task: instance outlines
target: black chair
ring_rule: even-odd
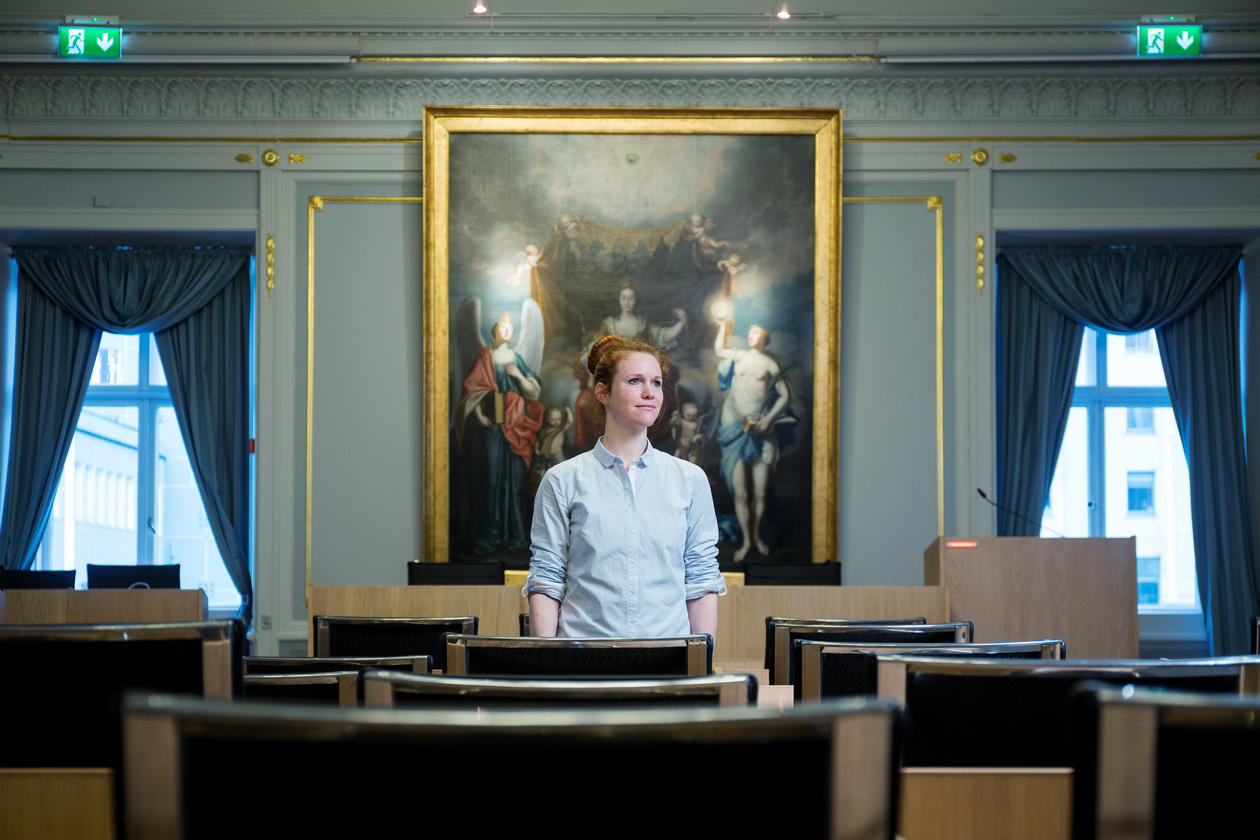
[[[178,589],[180,585],[180,564],[148,565],[110,565],[90,563],[86,565],[87,571],[87,583],[89,589],[116,589],[123,588]]]
[[[1073,763],[1073,839],[1078,840],[1117,840],[1137,837],[1164,838],[1242,836],[1255,821],[1251,798],[1256,792],[1256,758],[1260,753],[1260,698],[1174,692],[1127,686],[1120,688],[1087,682],[1075,693],[1073,709],[1075,759]]]
[[[1072,762],[1070,715],[1071,696],[1078,683],[1090,680],[1110,685],[1130,685],[1222,693],[1236,696],[1259,685],[1260,658],[1244,657],[1197,660],[1124,660],[1002,661],[908,657],[893,655],[880,657],[878,696],[903,700],[904,737],[902,758],[904,766],[1035,766],[1066,767]]]
[[[485,785],[458,781],[479,779],[526,756],[537,756],[564,776],[564,821],[549,831],[560,836],[575,836],[597,826],[600,837],[637,838],[662,834],[663,813],[654,803],[682,800],[697,805],[728,801],[732,778],[757,778],[758,802],[791,802],[790,831],[799,836],[894,838],[897,789],[895,704],[873,698],[841,701],[785,711],[750,708],[699,708],[516,710],[357,709],[239,702],[222,703],[148,695],[129,697],[125,720],[127,753],[122,781],[127,805],[126,836],[132,840],[224,838],[241,833],[241,811],[224,805],[224,780],[238,777],[241,767],[268,767],[268,798],[277,803],[308,801],[313,791],[335,799],[335,807],[271,807],[251,812],[247,831],[260,837],[355,835],[372,819],[380,830],[392,831],[419,817],[394,809],[381,819],[381,804],[414,802],[418,791],[437,792],[444,813],[469,815],[478,836],[503,837],[521,833],[521,809],[498,804]],[[715,836],[782,835],[786,814],[779,807],[717,807],[703,813],[704,831]],[[689,776],[677,792],[662,788],[662,774],[673,770]],[[330,771],[336,773],[335,789],[328,789]],[[708,768],[707,772],[684,773],[693,766]]]
[[[409,585],[503,585],[506,566],[503,562],[428,563],[413,559],[407,563]]]
[[[891,625],[926,624],[925,617],[895,619],[796,618],[769,616],[765,620],[766,631],[765,654],[765,668],[769,671],[772,683],[774,683],[776,642],[785,646],[783,650],[787,650],[787,637],[777,640],[778,627],[788,625],[809,625],[820,624],[846,626],[856,624],[887,624]]]
[[[76,572],[72,570],[65,571],[59,570],[51,571],[6,569],[0,566],[0,590],[39,589],[74,589]]]
[[[248,674],[244,675],[243,696],[245,700],[272,700],[290,703],[329,703],[342,706],[358,706],[360,673],[356,670],[286,673]]]
[[[936,624],[891,622],[839,621],[835,620],[815,622],[796,620],[767,626],[772,645],[767,657],[772,668],[770,673],[772,684],[788,684],[794,669],[792,641],[803,638],[821,641],[888,643],[966,643],[972,640],[972,626],[970,622],[955,622]]]
[[[445,707],[512,708],[574,706],[588,707],[607,706],[744,706],[756,704],[757,684],[755,677],[747,674],[716,675],[643,680],[633,679],[609,680],[576,679],[556,680],[425,676],[369,670],[363,677],[364,705],[372,707],[414,706]]]
[[[1039,640],[964,644],[942,643],[927,645],[876,643],[840,643],[799,639],[794,642],[793,665],[798,669],[790,675],[797,701],[814,701],[827,698],[878,693],[877,662],[881,655],[932,656],[962,658],[1033,659],[1062,660],[1067,648],[1062,640]]]
[[[533,677],[592,677],[609,678],[684,676],[702,676],[712,673],[712,638],[706,635],[631,639],[601,638],[558,638],[470,636],[453,634],[447,637],[447,673],[451,675]]]
[[[316,657],[362,656],[406,656],[431,655],[435,669],[445,670],[446,648],[443,636],[450,633],[477,634],[478,618],[473,616],[430,618],[414,617],[371,617],[315,616],[313,620]]]
[[[138,624],[66,625],[0,625],[0,661],[4,668],[5,690],[0,691],[0,719],[9,722],[0,745],[0,765],[14,767],[118,767],[121,749],[118,704],[122,692],[131,689],[178,692],[230,700],[238,667],[233,621]]]
[[[428,655],[400,657],[247,657],[243,661],[245,675],[258,674],[312,673],[324,671],[363,670],[370,669],[396,671],[420,674],[430,673],[433,669],[432,657]]]
[[[837,562],[813,563],[788,563],[744,561],[745,585],[750,586],[783,585],[841,585],[841,564]]]

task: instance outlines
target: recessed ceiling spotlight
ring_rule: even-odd
[[[775,14],[776,17],[781,20],[787,20],[791,18],[791,13],[786,3],[779,4],[779,6]]]
[[[472,13],[476,15],[484,15],[489,12],[489,8],[483,0],[476,0],[472,8]]]

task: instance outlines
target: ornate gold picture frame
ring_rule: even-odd
[[[582,362],[591,342],[606,332],[642,338],[667,349],[673,362],[662,419],[648,432],[654,446],[698,463],[709,476],[721,528],[720,559],[823,562],[837,559],[837,510],[842,128],[839,110],[543,108],[430,107],[424,115],[424,551],[430,561],[486,559],[526,561],[533,489],[546,466],[591,446],[599,431]]]

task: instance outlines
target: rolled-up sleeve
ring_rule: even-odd
[[[544,475],[537,493],[531,529],[531,555],[529,571],[522,593],[527,597],[534,593],[542,593],[558,601],[564,598],[569,532],[568,501],[563,496],[563,490],[551,472]]]
[[[717,545],[718,531],[711,490],[703,471],[696,467],[688,471],[691,485],[691,499],[687,512],[687,530],[683,556],[684,570],[685,598],[690,601],[712,592],[722,595],[726,593],[725,581],[720,572],[717,560]]]

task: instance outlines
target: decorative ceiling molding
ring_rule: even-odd
[[[938,21],[930,17],[908,17],[898,21],[854,21],[834,15],[804,16],[782,26],[768,15],[567,15],[529,16],[497,15],[490,20],[447,16],[418,26],[413,18],[399,27],[293,24],[242,26],[139,25],[124,19],[123,63],[217,64],[245,58],[281,62],[332,55],[348,61],[366,57],[488,55],[542,56],[811,55],[865,55],[900,60],[992,60],[1024,64],[1075,59],[1136,62],[1136,19],[1089,17],[1051,23],[1011,14],[979,25],[973,20]],[[1224,19],[1204,26],[1204,63],[1219,58],[1255,60],[1260,56],[1260,14],[1246,18]],[[55,23],[0,26],[0,63],[55,61]]]
[[[418,124],[424,105],[621,106],[843,107],[847,120],[1156,120],[1160,126],[1190,121],[1208,118],[1245,121],[1248,134],[1260,130],[1260,74],[1183,77],[1078,76],[1031,76],[996,78],[882,77],[856,78],[425,78],[325,79],[223,76],[102,76],[0,75],[0,112],[9,122],[8,134],[21,134],[21,124],[65,121],[70,134],[85,133],[75,122],[141,119],[172,123],[172,132],[183,130],[177,123],[215,120],[221,128],[232,122],[366,120]]]

